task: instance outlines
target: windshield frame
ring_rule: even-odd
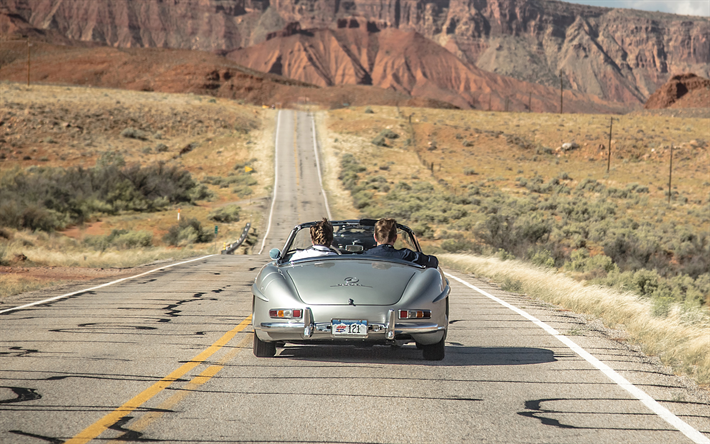
[[[276,262],[281,263],[286,262],[286,258],[290,253],[291,247],[299,233],[303,230],[310,230],[311,227],[319,222],[307,222],[295,226],[290,233]],[[374,234],[374,226],[377,220],[371,219],[362,219],[358,220],[346,220],[330,221],[337,233],[338,227],[363,228],[368,228],[372,227]],[[408,227],[398,223],[397,226],[398,232],[402,232],[410,238],[404,241],[409,249],[421,253],[422,251],[420,245],[413,231]],[[341,256],[325,256],[303,259],[299,260],[319,260],[335,258],[361,258],[361,254],[349,254]]]

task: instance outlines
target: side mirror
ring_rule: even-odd
[[[269,257],[273,260],[277,260],[280,256],[281,253],[279,249],[278,248],[274,248],[269,251]]]

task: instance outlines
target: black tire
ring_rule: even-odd
[[[255,332],[254,334],[253,352],[256,357],[273,357],[276,352],[276,342],[266,342],[259,339]]]
[[[439,361],[444,359],[445,355],[445,345],[446,335],[438,343],[429,345],[423,345],[422,349],[423,351],[423,358],[426,360],[435,361]]]
[[[416,348],[419,350],[423,350],[425,346],[424,345],[417,342],[415,342]]]

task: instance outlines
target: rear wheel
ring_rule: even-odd
[[[429,360],[436,361],[443,360],[445,356],[445,343],[446,335],[437,343],[429,345],[422,345],[423,357],[425,360]]]
[[[253,352],[256,357],[273,357],[276,352],[276,342],[266,342],[259,339],[256,333],[254,333]]]

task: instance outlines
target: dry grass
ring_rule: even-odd
[[[710,383],[710,320],[706,313],[675,306],[668,317],[663,319],[652,316],[652,302],[628,293],[621,293],[610,289],[580,283],[565,275],[549,269],[543,269],[518,261],[507,261],[503,263],[497,258],[450,254],[445,254],[438,257],[445,266],[487,277],[499,282],[516,280],[521,291],[535,298],[558,305],[578,313],[590,314],[603,320],[604,324],[615,329],[623,328],[631,341],[641,346],[644,353],[656,356],[679,373],[691,376],[706,387]]]
[[[337,163],[340,155],[351,152],[367,170],[362,179],[383,175],[391,186],[400,182],[429,182],[442,194],[464,195],[471,186],[515,197],[536,199],[539,195],[515,184],[518,178],[543,177],[546,182],[565,173],[572,177],[567,186],[573,188],[586,179],[595,179],[606,186],[622,189],[633,182],[648,188],[649,192],[636,199],[619,200],[617,217],[655,225],[666,224],[688,225],[698,233],[707,231],[704,209],[708,201],[710,160],[707,119],[682,119],[665,115],[615,116],[610,174],[606,173],[607,162],[606,151],[610,116],[592,115],[507,113],[406,108],[371,107],[373,113],[366,113],[364,107],[334,110],[319,118],[323,150]],[[625,330],[631,340],[640,345],[646,353],[658,356],[678,372],[693,376],[702,384],[710,384],[710,323],[706,310],[673,305],[667,317],[654,316],[654,301],[610,289],[587,285],[552,269],[542,269],[517,261],[506,261],[502,268],[498,259],[446,254],[438,256],[446,266],[476,273],[509,284],[534,297],[601,318],[608,326]],[[435,234],[422,242],[425,250],[435,249],[456,230],[453,223],[433,226]],[[667,205],[668,163],[671,144],[674,148],[673,203]],[[386,147],[377,147],[371,142],[385,128],[399,133],[399,139],[388,139]],[[352,208],[353,201],[340,183],[327,185],[341,197],[339,205]],[[575,141],[580,147],[566,152],[557,150],[563,143]],[[375,191],[374,200],[382,199],[386,193]],[[460,235],[472,240],[473,233],[460,231]],[[588,245],[593,254],[600,246]]]
[[[232,187],[207,186],[214,195],[212,200],[180,207],[181,217],[198,219],[205,230],[213,231],[215,224],[206,217],[215,208],[234,203],[242,207],[240,222],[219,225],[219,234],[212,243],[192,245],[182,249],[162,247],[162,237],[177,220],[178,206],[157,213],[124,213],[116,216],[98,215],[84,225],[70,227],[62,233],[48,234],[9,230],[10,239],[0,238],[0,248],[5,254],[0,260],[11,266],[4,269],[0,295],[13,294],[63,281],[60,276],[49,281],[40,275],[7,274],[18,268],[75,267],[79,269],[124,268],[166,259],[176,259],[219,251],[224,244],[238,239],[247,221],[259,228],[263,215],[263,200],[269,195],[273,181],[273,132],[275,111],[242,105],[230,100],[186,94],[169,94],[92,88],[33,85],[30,89],[18,84],[2,82],[0,86],[0,120],[3,124],[0,136],[0,172],[35,166],[91,168],[105,151],[119,153],[128,164],[138,162],[144,165],[159,161],[175,164],[191,173],[198,182],[208,176],[227,176],[235,171],[235,166],[251,160],[257,182],[248,198],[241,198],[232,191]],[[154,246],[140,249],[95,251],[82,242],[87,236],[106,235],[115,229],[152,232]],[[146,140],[125,137],[120,134],[127,128],[142,130]],[[24,262],[13,262],[13,256],[23,254],[29,259]],[[194,143],[192,151],[180,154],[181,150]]]
[[[517,177],[530,178],[538,174],[548,180],[566,172],[573,179],[567,183],[572,188],[587,178],[594,179],[608,187],[622,188],[634,182],[649,188],[646,198],[625,207],[625,217],[652,220],[657,223],[675,220],[700,227],[705,223],[689,211],[707,201],[710,184],[710,137],[707,132],[709,119],[645,115],[614,116],[611,168],[607,175],[607,151],[610,115],[514,113],[446,110],[419,108],[402,108],[400,115],[393,107],[371,107],[374,113],[365,113],[363,107],[329,111],[327,121],[329,137],[323,141],[332,149],[352,152],[367,167],[393,162],[402,168],[393,167],[386,174],[391,182],[416,178],[436,183],[443,191],[458,193],[471,184],[486,184],[513,195],[524,196],[532,194],[529,190],[516,186]],[[375,147],[371,142],[380,131],[387,128],[394,130],[401,137],[388,141],[388,147]],[[673,181],[674,200],[667,206],[670,145],[674,146]],[[567,152],[557,150],[566,142],[575,142],[581,147]],[[414,140],[407,144],[413,128]],[[412,127],[407,121],[411,114]],[[520,145],[529,142],[527,149]]]
[[[84,245],[81,241],[60,234],[32,233],[25,231],[14,232],[11,240],[0,243],[0,263],[7,265],[0,269],[0,298],[53,286],[62,283],[88,280],[103,276],[111,276],[124,269],[160,261],[177,260],[200,255],[218,253],[222,246],[222,240],[206,244],[194,244],[183,248],[161,247],[149,247],[120,250],[113,248],[102,251],[93,250]],[[16,257],[26,257],[19,262]],[[236,239],[241,231],[232,238]]]
[[[60,280],[39,280],[34,277],[30,277],[13,274],[0,274],[0,300],[7,296],[38,290],[45,288],[51,287],[61,282]]]

